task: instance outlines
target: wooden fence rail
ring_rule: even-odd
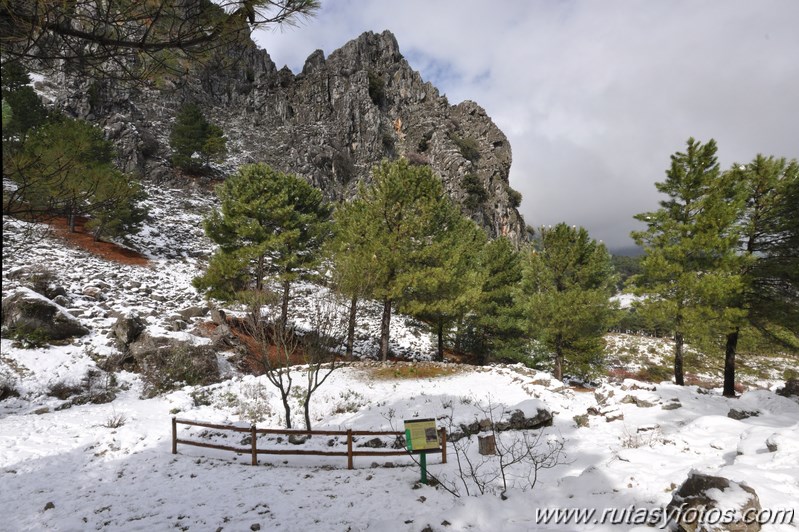
[[[376,451],[378,450],[353,450],[353,436],[392,436],[397,437],[404,436],[405,432],[395,431],[376,431],[354,430],[337,431],[329,430],[260,429],[253,425],[249,428],[178,419],[172,416],[172,454],[177,454],[177,448],[178,444],[228,451],[251,455],[251,465],[258,465],[258,454],[289,455],[335,456],[347,456],[348,469],[353,469],[353,458],[357,456],[367,457],[388,456],[405,456],[411,454],[424,454],[440,453],[442,457],[442,464],[447,462],[446,444],[447,440],[447,434],[444,428],[438,429],[442,448],[433,450],[411,451],[405,449]],[[298,435],[319,436],[346,436],[347,451],[331,451],[300,449],[261,449],[257,447],[258,434]],[[251,444],[249,448],[245,448],[180,439],[177,435],[177,424],[244,433],[250,433]]]

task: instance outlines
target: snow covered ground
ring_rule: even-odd
[[[447,465],[434,454],[428,461],[430,472],[461,497],[439,487],[419,485],[419,467],[408,458],[355,458],[355,470],[348,471],[345,457],[261,456],[259,466],[250,466],[250,456],[182,445],[171,455],[171,417],[247,426],[278,427],[284,421],[281,401],[263,377],[235,375],[213,386],[184,388],[155,398],[141,399],[143,384],[138,374],[116,373],[117,399],[105,404],[75,404],[46,394],[55,383],[80,383],[101,358],[116,351],[107,334],[117,316],[133,311],[144,317],[149,332],[203,342],[191,332],[205,317],[192,318],[186,330],[174,330],[171,319],[184,308],[206,305],[189,284],[212,248],[197,228],[212,202],[200,194],[151,189],[151,207],[158,216],[135,242],[151,257],[148,267],[110,263],[48,237],[37,246],[4,256],[3,297],[22,284],[20,270],[37,264],[49,267],[68,294],[69,308],[93,333],[66,345],[24,350],[3,338],[0,353],[0,380],[11,384],[20,395],[0,401],[0,529],[5,530],[367,530],[575,530],[630,530],[633,525],[604,523],[558,525],[540,523],[536,511],[545,508],[654,508],[665,506],[691,470],[720,475],[753,487],[764,509],[799,508],[799,401],[775,395],[776,381],[765,381],[736,399],[723,398],[719,390],[633,382],[604,383],[594,392],[574,389],[542,373],[515,366],[476,367],[448,366],[456,371],[433,371],[430,378],[409,378],[404,362],[383,371],[377,362],[357,362],[337,370],[316,394],[310,410],[315,429],[400,430],[404,419],[432,417],[449,429],[483,419],[487,408],[533,410],[541,404],[554,413],[554,426],[543,429],[540,450],[550,441],[563,441],[564,454],[554,468],[542,470],[532,490],[523,469],[511,468],[511,487],[503,498],[495,481],[483,495],[467,496],[459,474],[454,444],[450,443]],[[393,350],[424,360],[433,348],[428,330],[403,317],[395,321]],[[380,308],[365,304],[366,316],[358,329],[360,354],[373,354]],[[180,426],[182,437],[246,447],[242,434]],[[323,291],[311,284],[298,287],[298,319]],[[342,447],[341,439],[315,437],[305,447]],[[764,530],[797,530],[799,515],[789,524],[764,526]],[[291,397],[295,423],[302,425],[299,396]],[[727,416],[731,409],[758,414],[738,421]],[[475,443],[466,452],[470,460],[480,460]],[[500,435],[506,443],[520,436],[515,430]],[[291,443],[271,440],[268,444],[292,449]],[[646,350],[657,358],[655,341]]]

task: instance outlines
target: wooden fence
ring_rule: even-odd
[[[410,454],[433,453],[440,453],[442,457],[442,464],[447,462],[446,444],[447,440],[447,434],[444,428],[438,429],[442,448],[433,450],[410,451],[406,449],[388,450],[353,450],[354,436],[404,436],[405,432],[395,431],[363,431],[350,429],[345,431],[318,430],[271,429],[257,428],[255,424],[248,428],[179,419],[172,417],[172,454],[177,454],[177,445],[180,444],[222,450],[251,455],[251,465],[258,465],[258,454],[289,455],[335,456],[347,456],[348,469],[353,469],[353,458],[357,456],[366,457],[389,456],[406,456]],[[347,451],[333,451],[298,449],[266,449],[257,447],[258,434],[326,436],[346,436]],[[250,434],[251,444],[249,448],[245,448],[180,439],[177,435],[177,424]]]

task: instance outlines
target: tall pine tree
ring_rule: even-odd
[[[481,282],[479,296],[472,310],[464,321],[464,333],[465,347],[476,355],[479,362],[483,365],[490,360],[517,359],[523,351],[523,332],[522,317],[515,306],[514,297],[522,277],[521,256],[509,239],[502,237],[487,242],[479,254],[479,267]]]
[[[197,104],[189,103],[180,108],[170,136],[170,145],[173,151],[172,161],[174,165],[188,171],[197,171],[208,165],[212,160],[217,161],[222,159],[226,153],[226,140],[220,127],[208,121]]]
[[[358,198],[342,207],[340,217],[350,224],[362,224],[360,236],[350,244],[355,250],[355,256],[361,260],[370,260],[372,285],[368,295],[383,302],[379,356],[385,361],[389,351],[390,327],[393,306],[414,300],[414,291],[418,290],[424,273],[442,272],[444,243],[458,226],[453,220],[453,206],[444,192],[442,183],[427,166],[413,166],[405,158],[390,162],[384,162],[373,169],[373,181],[370,187],[362,187]]]
[[[658,314],[669,318],[674,337],[674,367],[675,383],[684,385],[683,353],[686,335],[690,329],[704,323],[735,320],[734,314],[728,311],[727,303],[741,288],[741,281],[730,266],[735,262],[735,247],[738,237],[734,224],[739,207],[740,195],[734,186],[722,180],[716,155],[717,147],[713,139],[704,144],[690,138],[685,152],[678,152],[671,156],[671,166],[667,172],[665,181],[656,183],[656,188],[669,198],[660,202],[660,209],[634,216],[647,225],[646,230],[633,232],[632,236],[636,243],[644,248],[645,254],[641,262],[642,273],[632,278],[638,293],[647,296],[646,305],[658,307]]]
[[[464,217],[459,210],[449,203],[438,232],[416,258],[416,262],[404,281],[407,287],[400,304],[401,310],[435,326],[437,341],[437,360],[444,360],[445,335],[457,319],[463,317],[479,298],[482,281],[479,265],[479,254],[487,239],[485,232],[472,221]]]
[[[205,232],[219,247],[210,260],[207,273],[194,279],[194,286],[215,298],[234,299],[247,290],[263,291],[268,280],[278,281],[282,289],[280,322],[286,325],[291,284],[302,276],[309,275],[320,260],[320,249],[331,233],[330,208],[323,200],[321,192],[297,176],[278,172],[263,163],[243,166],[216,189],[222,209],[213,211],[205,223]]]
[[[521,307],[525,310],[528,330],[554,354],[554,377],[562,380],[565,365],[569,373],[584,377],[591,377],[601,365],[604,348],[603,336],[612,323],[614,308],[610,300],[615,282],[610,255],[603,245],[590,238],[586,230],[561,223],[551,228],[541,228],[535,247],[527,251],[523,265],[523,278],[518,296]]]
[[[731,323],[726,335],[723,395],[735,397],[736,353],[740,334],[744,325],[750,325],[773,338],[781,339],[775,331],[786,330],[795,337],[799,336],[799,209],[799,164],[794,160],[757,155],[755,159],[746,165],[735,165],[727,172],[726,179],[740,187],[745,201],[739,214],[738,228],[740,232],[739,255],[735,272],[743,280],[743,290],[734,293],[728,302],[731,307],[739,311],[737,320]]]

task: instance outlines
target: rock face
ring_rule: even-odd
[[[693,472],[677,491],[668,506],[667,511],[676,513],[676,529],[681,532],[693,532],[699,530],[709,530],[747,532],[759,531],[761,527],[757,520],[757,513],[761,508],[757,494],[752,488],[722,477],[707,475]]]
[[[319,49],[308,57],[301,73],[295,75],[287,67],[278,70],[267,53],[251,43],[229,52],[229,57],[196,68],[196,75],[182,79],[161,81],[159,87],[123,87],[111,81],[90,81],[61,73],[55,83],[39,84],[39,90],[53,95],[56,105],[72,115],[98,123],[119,149],[119,165],[124,169],[155,180],[169,179],[174,174],[170,166],[168,138],[178,108],[188,102],[198,103],[210,119],[222,127],[228,139],[228,159],[215,169],[225,175],[244,162],[265,162],[282,171],[299,174],[321,189],[329,200],[354,196],[359,182],[369,181],[371,168],[383,159],[404,156],[414,163],[430,165],[462,210],[494,236],[505,235],[517,242],[525,237],[525,225],[517,210],[519,195],[509,187],[508,178],[512,153],[507,139],[478,104],[467,100],[452,107],[433,85],[423,81],[404,59],[394,36],[388,31],[379,34],[367,32],[325,57]]]
[[[48,340],[59,340],[88,334],[89,330],[82,326],[79,321],[63,308],[43,296],[25,288],[21,288],[2,301],[2,326],[24,334],[36,332]]]

